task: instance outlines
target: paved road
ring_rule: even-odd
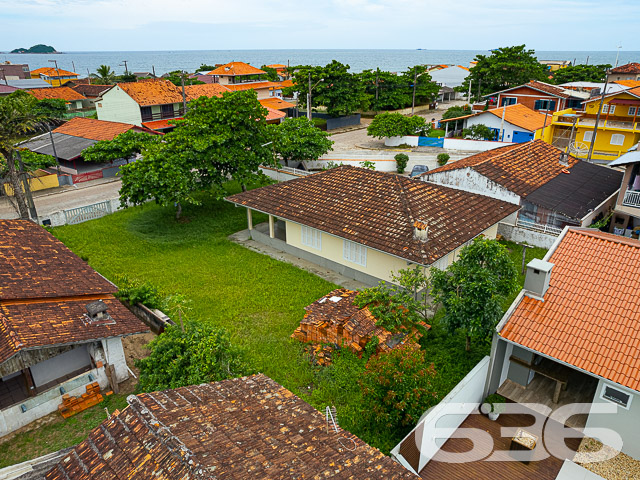
[[[47,190],[34,193],[34,201],[39,216],[46,216],[54,212],[76,207],[88,205],[112,199],[119,198],[119,191],[121,184],[121,180],[111,180],[106,182],[103,180],[80,183],[77,188],[67,186],[54,189],[56,191]],[[19,218],[17,213],[10,204],[6,197],[0,198],[0,218],[5,219]]]

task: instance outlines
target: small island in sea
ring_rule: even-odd
[[[27,49],[25,48],[18,48],[11,51],[10,53],[14,54],[33,53],[39,54],[58,53],[54,47],[42,44],[38,44],[31,47]]]

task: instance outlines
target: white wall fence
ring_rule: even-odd
[[[490,150],[504,146],[512,145],[514,143],[505,142],[491,141],[475,140],[452,138],[444,138],[444,149],[481,152]]]
[[[75,224],[102,217],[116,211],[121,208],[120,200],[116,198],[88,205],[62,210],[39,216],[39,223],[48,226],[54,227],[69,224]]]
[[[486,381],[489,369],[490,359],[487,355],[482,359],[446,397],[437,405],[428,411],[418,424],[391,452],[391,456],[412,472],[418,474],[434,456],[440,448],[462,423],[470,413],[477,409],[484,399]],[[400,453],[401,446],[404,440],[415,438],[420,454],[417,472]]]
[[[269,167],[265,166],[261,166],[260,169],[265,175],[279,182],[290,180],[303,177],[311,174],[315,172],[284,166],[277,168]]]
[[[537,229],[524,228],[511,223],[504,222],[498,224],[498,233],[508,240],[518,243],[523,243],[537,247],[548,249],[552,246],[557,239],[558,235],[550,232],[544,232],[543,229]]]

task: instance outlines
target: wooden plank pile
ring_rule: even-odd
[[[97,381],[86,386],[86,392],[79,397],[73,397],[68,394],[64,394],[62,398],[63,402],[59,405],[58,410],[62,417],[68,418],[103,401],[104,397],[100,392],[100,387]]]

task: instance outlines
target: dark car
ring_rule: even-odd
[[[411,178],[419,176],[424,173],[428,172],[429,170],[428,166],[422,165],[415,165],[412,170],[410,174]]]

